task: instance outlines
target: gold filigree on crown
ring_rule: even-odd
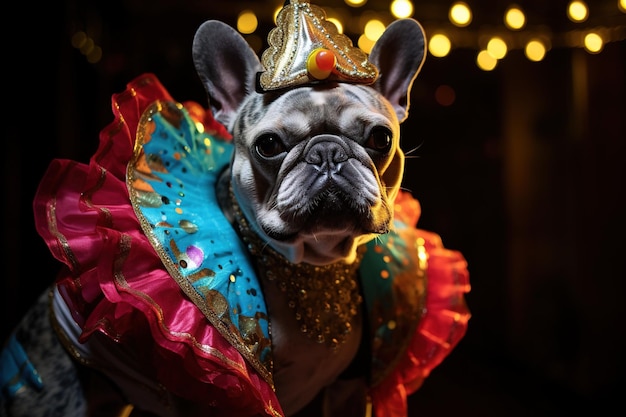
[[[334,24],[326,20],[326,15],[323,9],[306,1],[292,0],[282,8],[277,17],[277,26],[271,30],[268,36],[268,49],[263,52],[261,60],[265,70],[258,78],[258,86],[261,91],[268,91],[327,81],[336,81],[365,84],[372,84],[378,76],[378,69],[369,61],[366,53],[354,46],[348,37],[338,32]]]

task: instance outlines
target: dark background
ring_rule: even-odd
[[[625,385],[626,327],[626,276],[624,272],[626,117],[626,15],[617,10],[617,0],[587,1],[592,13],[587,22],[575,25],[565,18],[566,1],[518,1],[530,17],[526,31],[516,35],[517,42],[535,29],[552,35],[552,48],[542,62],[530,62],[519,48],[511,50],[493,71],[485,72],[475,66],[476,44],[486,31],[505,32],[500,19],[508,1],[470,1],[475,19],[468,28],[454,30],[457,46],[447,58],[428,57],[412,91],[410,118],[403,126],[405,151],[415,148],[407,162],[405,185],[422,203],[420,227],[439,233],[447,247],[462,251],[469,262],[472,290],[467,299],[473,314],[466,337],[410,400],[411,416],[557,416],[586,411],[601,415],[612,406],[620,406]],[[33,3],[17,2],[15,11],[5,15],[2,58],[4,101],[3,179],[5,194],[2,217],[4,274],[1,281],[2,336],[6,336],[37,295],[51,282],[58,267],[34,229],[31,205],[36,187],[51,158],[70,158],[86,163],[98,144],[98,132],[112,120],[110,97],[143,72],[154,72],[175,99],[206,104],[204,91],[192,67],[191,41],[199,23],[212,18],[234,25],[238,11],[250,7],[262,17],[261,40],[272,26],[268,16],[279,1],[191,1],[142,0],[72,1]],[[451,2],[430,0],[416,2],[414,17],[422,22],[429,36],[438,27],[448,27],[446,13]],[[614,39],[598,54],[590,54],[568,42],[584,28],[611,27]],[[102,48],[102,59],[92,64],[71,43],[72,35],[82,29]],[[389,1],[369,0],[363,9],[350,9],[337,0],[315,3],[353,13],[353,25],[365,10],[386,12]],[[441,106],[434,97],[440,85],[452,86],[456,97],[451,106]]]

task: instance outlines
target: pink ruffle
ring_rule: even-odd
[[[35,224],[54,256],[66,265],[57,281],[58,288],[83,331],[80,340],[85,341],[95,332],[101,332],[122,345],[133,345],[133,351],[142,353],[136,358],[139,367],[148,375],[159,381],[172,393],[205,406],[204,412],[210,411],[212,415],[254,415],[281,416],[282,412],[272,388],[208,322],[199,309],[183,294],[178,285],[169,275],[141,228],[130,202],[125,182],[126,164],[132,157],[135,134],[140,117],[145,108],[157,99],[173,100],[153,75],[147,74],[132,81],[125,92],[113,96],[112,103],[115,121],[101,132],[100,145],[88,166],[68,160],[56,160],[51,163],[39,187],[34,200]],[[226,131],[195,103],[186,103],[192,116],[205,123],[208,131],[228,138]]]

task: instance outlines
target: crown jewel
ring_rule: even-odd
[[[367,54],[353,45],[348,37],[338,32],[336,26],[331,22],[326,21],[326,15],[323,9],[306,1],[292,0],[286,2],[277,17],[277,26],[271,30],[268,36],[268,49],[263,52],[261,59],[265,71],[260,74],[258,81],[260,91],[268,91],[314,83],[326,80],[366,84],[374,83],[378,75],[378,69],[368,61]]]

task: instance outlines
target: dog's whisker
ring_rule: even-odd
[[[412,148],[405,152],[405,156],[407,156],[415,152],[421,148],[423,146],[424,142],[423,142],[418,145]]]

